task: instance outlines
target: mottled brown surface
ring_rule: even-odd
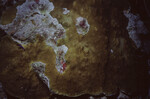
[[[146,63],[142,62],[144,60],[142,55],[140,55],[142,58],[138,58],[139,54],[133,42],[129,37],[126,28],[128,20],[123,16],[123,10],[128,9],[128,2],[125,0],[120,1],[118,0],[87,0],[85,3],[85,0],[50,0],[55,4],[55,9],[52,13],[52,16],[58,18],[59,22],[63,25],[66,30],[67,37],[63,40],[59,40],[58,45],[65,44],[69,49],[65,57],[67,61],[67,68],[64,74],[59,74],[55,68],[55,59],[56,57],[52,49],[44,44],[43,40],[40,40],[33,44],[31,44],[25,47],[25,51],[21,49],[7,36],[3,37],[0,41],[0,81],[5,84],[3,85],[10,94],[20,97],[27,97],[27,99],[31,98],[34,97],[34,99],[40,99],[47,98],[50,93],[44,84],[39,80],[37,75],[33,71],[30,66],[30,63],[34,61],[41,61],[46,63],[46,70],[45,74],[50,80],[50,85],[52,89],[55,93],[70,96],[77,96],[85,93],[92,94],[99,94],[104,92],[107,94],[111,94],[115,93],[118,88],[127,92],[131,94],[138,94],[146,91],[147,85],[142,83],[147,83],[146,76],[147,72]],[[84,36],[77,34],[75,26],[76,18],[80,16],[85,17],[88,21],[90,25],[90,30],[88,34]],[[71,12],[67,15],[63,15],[62,12],[64,7],[68,8]],[[28,89],[25,92],[25,89],[21,90],[19,86],[23,86]],[[114,53],[109,52],[113,48]]]
[[[46,53],[50,53],[47,51],[52,51],[50,50],[44,51],[44,50],[40,48],[43,47],[44,49],[44,46],[39,46],[39,44],[32,44],[27,47],[26,47],[25,51],[17,46],[18,45],[9,38],[11,37],[6,36],[2,38],[0,44],[0,59],[2,60],[0,63],[1,68],[0,71],[0,78],[6,91],[7,91],[11,94],[19,97],[23,97],[30,98],[34,96],[35,97],[41,99],[41,97],[45,97],[46,96],[48,97],[49,94],[47,86],[43,84],[43,83],[38,77],[35,72],[31,69],[30,63],[33,61],[38,61],[40,55]],[[41,45],[42,41],[40,44]]]

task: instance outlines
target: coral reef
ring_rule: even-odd
[[[49,79],[44,75],[45,69],[45,65],[47,65],[41,62],[35,62],[31,64],[32,67],[35,72],[38,73],[39,76],[42,81],[46,84],[48,88],[50,88]]]
[[[17,3],[3,11],[1,18],[1,23],[0,27],[6,32],[0,30],[0,61],[0,79],[6,92],[12,96],[19,98],[32,99],[54,99],[55,97],[59,99],[73,97],[79,99],[83,99],[83,96],[89,98],[92,94],[91,98],[100,97],[106,98],[113,97],[127,97],[139,95],[145,96],[145,94],[148,90],[148,80],[147,58],[139,50],[125,28],[131,22],[124,15],[123,11],[129,7],[128,2],[125,0],[120,1],[116,0],[87,0],[85,3],[85,0],[60,0],[44,0],[26,0],[25,2]],[[66,8],[70,10],[70,12],[66,14],[62,14],[62,8]],[[50,87],[47,86],[49,81]]]

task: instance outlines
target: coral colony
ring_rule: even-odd
[[[52,17],[50,13],[54,10],[54,6],[53,3],[48,0],[26,0],[26,2],[19,6],[17,8],[16,18],[14,19],[12,23],[5,25],[0,25],[0,29],[1,27],[7,34],[11,36],[14,41],[19,43],[21,47],[30,43],[34,42],[36,38],[36,35],[39,35],[44,38],[47,45],[53,48],[54,51],[56,55],[56,68],[58,72],[62,73],[65,71],[66,67],[66,61],[64,57],[67,52],[68,49],[66,45],[57,46],[57,42],[60,38],[61,39],[65,38],[65,32],[66,32],[62,25],[59,23],[57,19]],[[90,27],[86,19],[81,17],[80,17],[75,20],[77,21],[76,24],[77,32],[80,34],[84,35],[89,31],[89,27]],[[35,63],[33,63],[32,66],[36,71],[36,72],[40,69],[45,68],[45,65],[41,65],[45,63],[37,62]],[[68,14],[70,11],[66,8],[62,9],[64,10],[63,14]],[[45,77],[43,73],[40,73],[38,72],[39,75],[42,75],[42,79],[46,79],[46,75]],[[46,83],[48,86],[47,82],[46,80]],[[40,67],[43,66],[42,68]]]

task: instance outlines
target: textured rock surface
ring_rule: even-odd
[[[39,76],[42,81],[46,84],[48,88],[50,88],[49,79],[45,76],[44,71],[45,73],[45,65],[47,65],[41,62],[33,62],[31,65],[33,69]]]
[[[128,25],[128,21],[124,15],[122,11],[128,9],[128,4],[125,0],[121,1],[115,0],[108,0],[107,2],[103,0],[88,0],[86,3],[85,0],[62,0],[62,3],[58,0],[51,0],[54,4],[56,8],[51,13],[52,16],[57,18],[62,25],[66,31],[66,38],[58,40],[58,46],[65,45],[69,48],[65,56],[67,67],[64,73],[60,74],[55,67],[56,63],[56,57],[55,53],[51,47],[47,46],[44,42],[43,38],[37,36],[37,40],[33,43],[26,46],[24,50],[19,47],[9,36],[3,36],[0,41],[0,57],[3,61],[0,64],[0,78],[4,83],[4,87],[9,94],[19,97],[24,97],[28,99],[40,99],[44,98],[48,99],[50,93],[47,87],[39,78],[37,74],[32,70],[30,64],[34,61],[43,61],[46,65],[45,74],[50,80],[51,88],[55,93],[63,95],[72,96],[77,96],[85,93],[90,94],[96,95],[104,92],[108,95],[116,92],[118,88],[125,91],[126,93],[134,95],[145,94],[147,90],[147,75],[148,71],[146,65],[148,64],[144,60],[146,59],[144,55],[138,52],[137,48],[134,43],[129,37],[126,27]],[[81,16],[87,19],[90,25],[90,31],[85,35],[79,35],[76,31],[75,22],[76,24],[76,18],[80,17]],[[71,11],[66,15],[62,15],[62,5]],[[6,14],[2,16],[4,20],[4,18]],[[111,49],[113,49],[113,53],[111,53]]]
[[[47,0],[40,0],[37,2],[33,0],[26,0],[26,2],[19,6],[17,6],[17,11],[16,16],[12,23],[4,25],[0,25],[1,28],[16,41],[20,42],[24,44],[25,43],[32,42],[34,41],[37,34],[38,34],[44,37],[49,46],[55,47],[56,45],[57,40],[61,38],[64,34],[65,31],[61,24],[58,23],[57,19],[52,17],[49,13],[54,9],[53,3],[52,3]]]
[[[129,33],[130,38],[134,41],[137,47],[138,48],[142,46],[141,43],[142,43],[140,37],[139,39],[139,35],[143,35],[141,34],[145,35],[148,34],[148,30],[147,29],[144,25],[143,21],[140,20],[140,16],[139,15],[135,15],[129,11],[131,10],[129,9],[124,11],[124,15],[128,18],[129,22],[128,23],[127,29]]]
[[[88,23],[87,19],[86,19],[82,17],[78,17],[76,20],[76,26],[78,34],[80,34],[84,35],[89,31],[90,25]]]
[[[1,27],[7,34],[11,36],[14,41],[21,44],[20,46],[26,45],[35,41],[37,35],[39,35],[44,38],[47,45],[52,47],[55,50],[59,49],[59,46],[57,49],[57,40],[61,39],[61,38],[65,37],[65,31],[61,24],[59,24],[58,20],[50,15],[50,13],[54,8],[54,7],[53,3],[48,1],[49,0],[37,0],[39,1],[33,0],[26,0],[26,2],[19,6],[17,6],[17,11],[16,16],[12,23],[4,25],[0,25],[0,29]],[[59,72],[63,72],[59,69],[63,67],[61,66],[60,66],[62,62],[59,63],[57,58],[56,64],[58,64],[56,67]],[[64,58],[64,55],[58,55],[63,58]],[[63,64],[65,64],[65,59],[63,59]],[[63,46],[62,44],[62,48],[63,50]]]

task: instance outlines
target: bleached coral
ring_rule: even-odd
[[[41,62],[35,62],[31,64],[32,67],[34,71],[38,73],[38,74],[42,74],[41,73],[43,74],[45,71],[45,66],[47,65]]]
[[[63,14],[67,14],[71,11],[67,9],[68,8],[63,8]]]
[[[76,26],[78,34],[80,34],[84,35],[88,33],[90,26],[88,23],[87,19],[86,19],[82,17],[78,17],[76,20]]]
[[[119,97],[118,95],[117,99],[130,99],[130,97],[125,94],[121,92],[120,91]]]
[[[65,57],[64,59],[66,52],[67,54],[68,49],[65,45],[61,45],[63,46],[60,46],[55,49],[56,57],[56,66],[57,70],[61,73],[63,73],[64,69],[65,71],[66,66],[65,62],[66,63]]]
[[[54,6],[52,2],[49,2],[49,0],[39,0],[38,2],[34,0],[26,0],[26,2],[19,6],[17,8],[16,18],[14,19],[12,23],[5,25],[0,25],[1,28],[4,29],[7,34],[12,36],[13,38],[22,42],[30,42],[34,41],[35,38],[37,34],[38,34],[44,37],[48,44],[49,45],[53,46],[53,42],[51,41],[57,42],[58,39],[62,37],[65,33],[65,31],[62,25],[60,24],[59,23],[57,19],[52,17],[50,14],[50,13],[54,8]]]
[[[127,17],[129,21],[128,24],[127,29],[130,37],[134,42],[137,47],[137,48],[141,47],[141,41],[139,37],[140,34],[147,34],[148,32],[148,31],[145,26],[143,22],[140,20],[140,16],[139,15],[135,15],[130,12],[130,8],[129,10],[125,10],[124,13],[124,14],[126,17],[126,19]]]
[[[35,62],[31,64],[33,70],[38,74],[40,78],[48,87],[49,88],[50,88],[49,79],[45,76],[44,71],[45,73],[45,66],[47,65],[41,62]]]
[[[17,10],[16,17],[13,21],[12,23],[5,25],[0,25],[0,29],[1,27],[7,34],[11,36],[14,41],[20,43],[21,45],[30,43],[35,41],[36,37],[36,35],[40,35],[40,36],[44,37],[45,41],[47,45],[52,47],[55,50],[60,49],[60,47],[57,47],[57,40],[65,37],[65,30],[61,24],[59,23],[57,19],[52,17],[50,14],[50,12],[54,10],[54,6],[53,3],[48,0],[26,0],[26,2],[19,6],[17,6]],[[46,76],[45,78],[43,77],[45,76],[41,75],[42,78],[46,79]]]

